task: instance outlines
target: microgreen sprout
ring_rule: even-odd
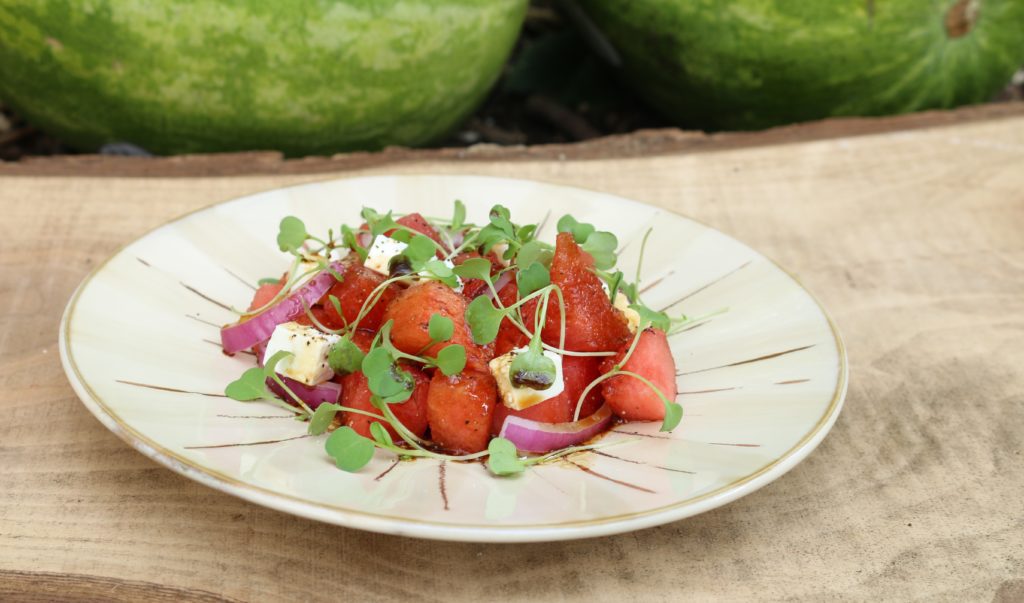
[[[572,216],[568,214],[560,219],[557,224],[558,231],[570,233],[583,250],[589,253],[595,259],[595,267],[602,270],[612,269],[616,262],[616,249],[618,245],[617,237],[612,233],[605,231],[597,231],[593,225],[579,222]]]
[[[437,342],[444,342],[450,340],[454,333],[454,322],[448,317],[435,313],[430,318],[428,322],[428,334],[431,339],[432,343]]]
[[[462,228],[465,222],[466,214],[466,205],[460,200],[456,199],[454,202],[453,216],[451,222],[451,229],[456,231]]]
[[[320,404],[313,413],[310,419],[307,432],[311,435],[320,435],[326,432],[333,420],[336,413],[344,408],[340,405],[326,402]]]
[[[292,252],[298,251],[309,236],[303,222],[299,219],[293,216],[287,216],[281,220],[277,237],[277,243],[281,251]]]
[[[358,434],[351,427],[343,426],[335,430],[327,439],[325,443],[326,452],[334,459],[337,467],[348,472],[358,471],[370,461],[374,454],[375,446],[373,441]]]
[[[283,360],[292,356],[291,352],[279,351],[267,360],[264,366],[249,368],[236,380],[228,384],[225,389],[225,395],[237,401],[265,401],[290,411],[305,419],[312,415],[312,411],[288,388],[276,373],[276,367]],[[297,409],[274,395],[270,390],[267,384],[267,380],[273,380],[284,390],[299,401],[301,407]]]
[[[549,268],[553,255],[554,249],[552,245],[536,240],[532,240],[525,243],[520,249],[515,259],[517,264],[520,269],[528,269],[533,263],[538,263]]]
[[[552,387],[558,375],[557,369],[553,360],[544,354],[541,338],[542,326],[545,322],[550,296],[550,292],[543,297],[540,314],[536,317],[533,334],[526,350],[516,354],[509,368],[510,379],[513,386],[539,390],[546,390]]]
[[[512,442],[504,438],[496,437],[491,440],[488,445],[489,458],[487,464],[490,471],[495,475],[501,476],[510,475],[523,472],[526,466],[519,456],[515,446]]]
[[[551,283],[549,270],[541,263],[535,262],[527,268],[519,270],[517,274],[517,285],[520,296],[527,296],[534,292],[549,286]]]
[[[359,243],[358,232],[347,225],[342,225],[341,230],[342,240],[343,244],[355,251],[359,256],[361,262],[365,262],[368,254],[368,249]]]
[[[332,346],[327,358],[330,368],[336,373],[342,375],[350,374],[360,370],[365,354],[353,341],[350,334],[346,334]]]

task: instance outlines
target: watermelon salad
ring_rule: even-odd
[[[276,243],[291,261],[283,276],[262,279],[249,306],[237,322],[221,328],[222,347],[227,355],[250,350],[258,362],[225,388],[226,396],[239,401],[265,401],[294,413],[312,435],[325,435],[325,450],[341,470],[358,471],[381,449],[402,458],[426,457],[455,460],[484,460],[493,475],[514,475],[529,466],[603,445],[594,438],[618,422],[655,421],[667,432],[679,425],[683,409],[677,404],[676,367],[666,338],[691,320],[652,310],[643,303],[639,286],[643,246],[632,282],[617,267],[617,237],[565,214],[558,221],[554,243],[537,239],[542,224],[515,224],[505,206],[494,205],[485,224],[467,223],[465,205],[456,200],[451,218],[427,218],[417,213],[398,216],[364,207],[362,225],[328,229],[324,238],[310,234],[302,221],[292,215],[282,219]]]

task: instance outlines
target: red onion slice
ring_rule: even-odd
[[[511,441],[519,451],[535,453],[545,453],[575,445],[590,439],[607,428],[613,417],[610,407],[606,403],[592,415],[575,422],[557,423],[546,423],[534,421],[511,415],[506,418],[499,435]]]
[[[328,291],[335,281],[334,275],[330,271],[324,270],[305,283],[301,287],[262,312],[247,319],[221,328],[222,347],[226,353],[233,354],[256,345],[268,339],[278,324],[290,321],[304,312],[304,304],[311,307]],[[337,272],[341,272],[342,266],[340,262],[335,262],[330,266]]]
[[[342,386],[332,381],[328,381],[314,386],[308,386],[295,380],[279,375],[288,388],[310,408],[314,410],[323,403],[338,403],[342,393]],[[272,379],[267,379],[267,386],[273,392],[289,403],[293,401],[292,397]]]
[[[278,374],[287,387],[309,407],[314,410],[323,403],[339,403],[343,389],[341,384],[329,381],[313,386],[309,386],[288,377]],[[289,403],[293,401],[290,395],[272,379],[268,378],[265,382],[271,391]],[[262,342],[254,346],[258,364],[263,367],[263,358],[266,348],[266,342]]]

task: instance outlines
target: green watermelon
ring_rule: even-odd
[[[88,150],[108,142],[125,141],[161,154],[274,148],[295,155],[381,148],[387,145],[419,145],[434,140],[456,127],[484,97],[502,69],[524,19],[527,0],[43,0],[0,0],[0,99],[32,123],[76,147]]]
[[[682,125],[718,129],[751,129],[833,116],[896,114],[930,108],[943,108],[989,100],[1024,62],[1024,0],[578,0],[593,22],[602,30],[621,56],[624,75],[640,94]]]

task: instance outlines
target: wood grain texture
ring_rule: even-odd
[[[146,158],[121,156],[77,155],[30,157],[14,163],[0,163],[0,175],[45,176],[207,177],[264,174],[309,174],[366,169],[384,166],[431,161],[466,163],[486,162],[553,161],[650,157],[654,155],[701,153],[787,144],[956,125],[1024,116],[1024,103],[1011,102],[962,107],[951,111],[931,111],[878,118],[838,118],[778,127],[758,132],[726,132],[709,134],[672,128],[645,130],[623,135],[612,135],[577,143],[563,144],[503,146],[485,143],[463,148],[417,149],[394,147],[375,153],[352,153],[333,156],[286,159],[278,152],[252,152]]]
[[[0,179],[0,413],[0,599],[105,598],[103,588],[127,589],[133,599],[228,597],[243,600],[578,600],[785,599],[1015,601],[1024,593],[1024,455],[1024,115],[1011,115],[992,120],[955,120],[946,126],[762,145],[629,157],[466,162],[426,158],[346,171],[221,177],[108,178],[26,175]],[[287,516],[217,493],[157,466],[101,427],[76,399],[62,374],[56,351],[57,322],[68,297],[84,274],[123,244],[184,211],[255,191],[341,175],[426,172],[488,174],[531,178],[607,191],[671,208],[739,237],[795,273],[831,310],[850,348],[851,384],[845,410],[821,447],[792,472],[760,491],[718,510],[666,526],[597,540],[523,545],[440,543],[364,533]]]

